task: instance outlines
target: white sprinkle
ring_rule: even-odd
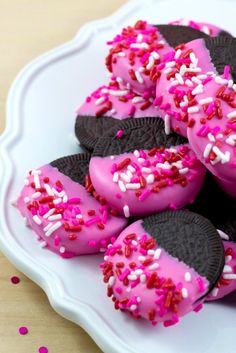
[[[167,68],[171,68],[175,66],[176,65],[175,61],[169,61],[171,62],[167,62],[165,66]]]
[[[65,195],[65,191],[63,189],[62,191],[58,193],[58,195],[59,197],[63,197]]]
[[[163,169],[171,169],[171,166],[166,164],[161,163],[157,163],[156,166],[157,170],[158,168]]]
[[[153,264],[148,267],[148,268],[150,271],[155,270],[158,268],[159,268],[159,264],[157,263],[153,263]]]
[[[39,215],[34,215],[33,218],[34,222],[39,225],[42,223],[41,219],[37,216]]]
[[[78,219],[82,219],[83,218],[82,214],[77,214],[76,217]]]
[[[143,270],[142,269],[138,269],[134,271],[137,276],[141,276],[139,275],[143,274]]]
[[[212,142],[215,142],[215,138],[211,133],[207,133],[209,134],[207,135],[209,140]]]
[[[41,174],[41,170],[32,170],[31,174],[34,175],[40,175]]]
[[[133,176],[132,172],[129,170],[128,169],[126,173],[129,178],[132,178]]]
[[[68,195],[67,197],[66,193],[63,197],[63,201],[62,199],[63,203],[67,203],[68,199]]]
[[[231,152],[227,151],[225,153],[225,158],[221,160],[221,164],[224,164],[229,162],[230,160],[230,153]]]
[[[151,169],[146,167],[142,167],[142,172],[145,173],[151,173],[152,170]]]
[[[146,260],[146,257],[141,255],[138,257],[138,259],[141,263],[142,262]]]
[[[154,256],[155,252],[153,249],[149,249],[147,252],[148,255],[150,256]]]
[[[235,85],[234,83],[232,87],[235,92],[236,90],[236,83]]]
[[[185,299],[188,298],[188,290],[186,288],[182,288],[181,293],[182,293],[182,297]]]
[[[152,51],[150,55],[154,57],[155,60],[156,58],[156,60],[160,58],[160,56],[157,52],[153,51],[153,53]]]
[[[145,71],[144,67],[140,66],[142,67],[139,67],[138,71],[140,72],[144,72]]]
[[[131,292],[131,287],[127,287],[126,290],[127,292]]]
[[[135,240],[132,240],[131,243],[133,246],[137,246],[138,244],[139,243]]]
[[[236,274],[223,274],[223,278],[226,279],[231,280],[235,280],[236,278]]]
[[[189,58],[190,56],[190,59],[193,64],[197,64],[198,62],[198,60],[193,52],[191,52]]]
[[[127,277],[130,281],[134,281],[138,279],[137,275],[133,274],[129,274],[131,275],[127,275],[129,276]]]
[[[210,35],[210,31],[208,26],[204,25],[202,28],[202,31],[208,35]]]
[[[178,81],[180,85],[184,85],[184,81],[182,77],[179,73],[176,73],[175,76],[176,80]]]
[[[181,56],[182,52],[182,50],[180,49],[178,49],[175,54],[174,58],[177,59]]]
[[[205,80],[207,77],[207,75],[203,74],[199,75],[196,77],[201,80]]]
[[[202,105],[208,104],[212,102],[213,102],[213,97],[209,97],[199,100],[199,104]]]
[[[130,165],[129,164],[127,168],[131,173],[135,173],[136,171],[136,169]]]
[[[65,254],[65,250],[66,250],[64,246],[61,246],[59,250],[59,252],[63,254],[64,252]]]
[[[221,134],[218,134],[216,135],[216,139],[223,139],[224,135],[223,137],[223,134],[219,133]]]
[[[119,178],[119,176],[118,172],[115,172],[113,175],[113,182],[117,183]]]
[[[41,196],[41,192],[36,192],[32,194],[32,198],[35,199],[39,198]]]
[[[214,298],[215,297],[218,295],[219,290],[220,289],[216,287],[212,290],[211,294]]]
[[[213,165],[217,165],[216,164],[222,161],[220,157],[217,156],[213,161],[211,161],[209,162]]]
[[[144,42],[142,43],[133,43],[129,46],[132,48],[139,49],[148,49],[149,47],[150,46],[146,43]]]
[[[102,253],[106,252],[106,248],[101,248],[98,250]]]
[[[127,205],[126,204],[123,208],[124,216],[127,218],[131,217],[130,216],[129,206]]]
[[[154,178],[155,178],[153,174],[151,174],[147,176],[146,179],[147,184],[152,184],[154,182]]]
[[[227,114],[227,118],[232,119],[230,118],[235,118],[236,116],[236,111],[233,111]]]
[[[123,52],[119,52],[118,51],[117,56],[121,57],[125,57],[127,55]]]
[[[59,228],[61,227],[62,223],[59,221],[57,222],[50,227],[45,234],[47,236],[49,236]]]
[[[225,263],[229,263],[232,259],[232,256],[231,255],[227,255],[225,258]]]
[[[137,309],[137,305],[133,304],[130,306],[130,311],[135,311]]]
[[[198,85],[191,93],[193,95],[198,95],[203,93],[204,91],[203,87],[200,86],[202,85]]]
[[[115,281],[115,277],[113,276],[111,276],[108,281],[108,286],[111,287],[114,285]]]
[[[226,141],[227,144],[234,147],[236,142],[235,139],[231,138],[233,137],[231,136],[227,138]]]
[[[207,144],[203,153],[204,158],[208,158],[208,157],[210,153],[212,148],[212,144]]]
[[[228,84],[228,80],[227,79],[223,79],[219,76],[216,76],[215,78],[215,82],[218,84],[223,85]]]
[[[118,185],[119,187],[122,192],[126,192],[126,188],[123,182],[124,181],[119,180],[118,183]]]
[[[54,200],[53,201],[54,204],[58,204],[62,202],[62,199],[60,198],[58,198]]]
[[[136,69],[135,74],[136,78],[140,84],[143,84],[144,81],[139,71],[137,70]]]
[[[225,265],[223,269],[224,274],[225,273],[229,272],[233,272],[233,270],[231,266],[227,265]]]
[[[183,168],[179,170],[179,172],[182,176],[183,175],[189,172],[189,168],[185,167],[187,168]]]
[[[117,78],[116,76],[116,80],[118,83],[122,83],[123,81],[123,79],[122,78],[118,76]]]
[[[53,208],[48,211],[48,212],[43,215],[43,218],[46,219],[54,213],[55,209],[56,208]]]
[[[187,79],[185,82],[185,84],[189,87],[193,87],[194,84],[193,83],[191,80]]]
[[[110,157],[111,160],[114,160],[115,157],[112,155]]]
[[[143,99],[145,98],[139,97],[141,96],[136,96],[132,99],[132,103],[135,104],[142,102],[146,101]]]
[[[48,231],[48,229],[50,229],[53,224],[54,223],[48,223],[47,226],[46,226],[43,228],[44,232]]]
[[[182,66],[181,64],[180,71],[179,72],[181,76],[184,76],[186,72],[187,67],[185,67],[187,66],[183,64]]]
[[[129,178],[125,173],[121,173],[120,176],[126,183],[129,183],[131,179],[130,180],[130,176]]]
[[[229,80],[228,83],[228,88],[232,88],[234,84],[234,81],[233,80]]]
[[[24,185],[28,186],[30,184],[28,179],[25,179],[24,181]]]
[[[33,174],[33,171],[32,173],[34,176],[34,181],[36,190],[37,189],[41,187],[40,182],[39,176],[36,172],[36,174]]]
[[[147,275],[144,274],[140,275],[140,279],[141,283],[145,283],[146,281],[146,276]]]
[[[211,76],[215,75],[216,74],[212,71],[208,71],[207,73],[206,71],[206,75]]]
[[[136,300],[139,304],[141,302],[141,298],[138,296],[136,299]]]
[[[105,101],[105,97],[101,96],[103,97],[98,98],[95,102],[95,105],[99,105],[103,103]]]
[[[142,43],[143,38],[143,34],[139,33],[136,39],[136,41],[140,43],[141,41]]]
[[[220,152],[220,149],[216,146],[213,147],[213,152],[222,160],[220,161],[227,162],[229,161],[229,159],[230,155],[229,157],[226,151],[225,155],[221,150]]]
[[[109,94],[113,95],[114,96],[124,96],[128,94],[128,90],[109,90]]]
[[[28,197],[24,197],[24,201],[25,203],[29,203],[30,202],[30,198]]]
[[[186,72],[197,72],[195,73],[200,72],[203,70],[199,67],[195,68],[191,67],[192,68],[186,68]]]
[[[104,261],[108,261],[109,257],[110,256],[105,255],[104,257]]]
[[[175,86],[179,85],[179,84],[178,80],[171,79],[171,86]]]
[[[47,246],[47,242],[46,241],[42,241],[41,243],[40,241],[40,245],[43,249],[44,248]]]
[[[168,114],[166,114],[164,118],[164,124],[165,134],[168,135],[171,133],[170,120],[170,118]]]
[[[54,214],[56,215],[52,215],[48,217],[48,221],[53,221],[58,220],[62,218],[62,215],[60,214]]]
[[[44,184],[44,188],[45,188],[48,195],[50,196],[54,196],[54,194],[51,188],[48,184]]]
[[[172,68],[168,68],[164,70],[164,74],[166,74],[166,75],[172,72]]]
[[[185,272],[185,276],[184,277],[186,282],[190,282],[192,278],[191,279],[191,275],[190,272]]]
[[[148,64],[146,65],[146,69],[149,70],[151,70],[155,63],[155,58],[154,60],[153,56],[150,55],[149,58]]]
[[[30,228],[30,225],[28,220],[27,217],[23,217],[24,222],[25,226]]]
[[[128,183],[124,186],[126,186],[126,189],[135,190],[136,189],[140,189],[141,186],[140,183]]]
[[[157,250],[156,248],[154,255],[154,259],[159,259],[161,254],[162,250],[158,248]]]
[[[138,150],[135,150],[133,153],[136,158],[139,158],[140,154]]]
[[[197,106],[193,106],[188,108],[188,113],[193,114],[199,112],[199,107]]]
[[[146,160],[144,158],[140,158],[139,156],[138,161],[140,164],[144,162]]]
[[[184,107],[188,106],[188,103],[184,102],[181,102],[180,105],[180,107]]]

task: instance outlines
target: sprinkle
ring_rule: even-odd
[[[202,105],[208,104],[213,102],[213,98],[212,97],[209,97],[199,100],[199,104]]]
[[[124,131],[122,130],[118,130],[116,134],[116,137],[120,138],[124,135]]]
[[[20,283],[20,278],[18,276],[15,276],[11,277],[11,280],[12,284],[16,284]]]
[[[131,217],[130,216],[129,206],[127,205],[126,204],[123,208],[124,216],[127,218]]]
[[[137,49],[148,49],[149,47],[149,45],[147,43],[143,42],[141,43],[133,43],[129,46],[132,48]]]
[[[39,225],[42,223],[41,219],[37,216],[39,215],[34,215],[33,218],[34,222]]]
[[[119,178],[119,176],[118,172],[115,172],[113,175],[113,182],[117,183]]]
[[[28,197],[24,197],[24,201],[25,203],[29,203],[30,202],[30,198]]]
[[[229,240],[229,236],[223,232],[222,231],[218,231],[219,235],[220,235],[221,239],[225,240]]]
[[[118,185],[119,187],[122,192],[126,192],[126,188],[123,182],[124,181],[119,180],[118,183]]]
[[[215,138],[211,133],[207,133],[209,134],[207,135],[209,140],[212,142],[215,142]]]
[[[153,263],[153,264],[148,267],[148,268],[150,271],[155,270],[158,268],[159,268],[159,264],[157,263]]]
[[[235,280],[236,278],[236,274],[223,274],[223,278],[226,279],[231,280]]]
[[[136,70],[135,73],[135,75],[139,83],[143,84],[144,81],[139,71]]]
[[[62,215],[60,214],[56,214],[48,217],[48,221],[53,221],[58,220],[62,218]]]
[[[191,94],[194,95],[198,95],[204,92],[203,87],[201,85],[197,86],[194,90],[192,90]]]
[[[58,204],[62,202],[62,198],[58,198],[54,200],[53,201],[53,202],[55,205]]]
[[[140,154],[138,150],[135,150],[133,153],[136,158],[139,158]]]
[[[41,192],[36,192],[32,194],[32,198],[35,199],[39,198],[41,196]]]
[[[149,61],[147,65],[146,64],[146,69],[149,70],[151,70],[155,63],[155,58],[154,60],[153,56],[150,55],[149,57]]]
[[[176,80],[178,81],[180,85],[183,85],[184,83],[184,81],[182,77],[179,73],[176,73],[175,76]]]
[[[191,280],[191,274],[188,272],[186,272],[184,277],[186,282],[190,282]]]
[[[130,181],[130,177],[128,177],[128,175],[124,173],[121,173],[120,176],[125,182],[129,183]]]
[[[187,168],[183,168],[179,170],[179,172],[182,176],[183,175],[189,172],[189,168],[185,167]]]
[[[229,160],[230,155],[229,157],[227,153],[226,155],[227,151],[225,154],[221,151],[220,150],[217,146],[214,146],[213,148],[213,152],[223,161],[228,162]]]
[[[48,195],[50,196],[54,196],[54,194],[50,186],[46,183],[44,184],[44,188],[45,188]]]
[[[232,119],[230,118],[235,118],[236,116],[236,111],[232,111],[234,112],[229,112],[231,113],[227,114],[227,118]]]
[[[132,189],[130,190],[134,189],[132,190],[136,189],[140,189],[141,186],[140,183],[128,183],[125,185],[126,189]]]
[[[160,57],[160,56],[157,52],[153,51],[153,53],[152,51],[150,55],[154,57],[154,59],[158,60]]]
[[[59,252],[63,254],[64,252],[65,254],[65,250],[66,250],[64,246],[61,246],[59,250]]]
[[[119,52],[118,51],[117,56],[122,57],[124,57],[126,54],[123,52]],[[118,82],[119,82],[119,81],[118,80]]]
[[[136,281],[138,279],[137,275],[133,274],[129,274],[131,275],[128,275],[128,279],[131,281]]]
[[[43,218],[46,219],[53,214],[56,209],[54,208],[51,209],[46,213],[43,215]]]
[[[188,298],[188,290],[186,288],[182,288],[181,293],[182,293],[182,297],[185,299]]]
[[[226,272],[232,272],[233,271],[231,266],[227,265],[225,265],[223,269],[224,274]]]
[[[44,346],[40,346],[42,347],[39,347],[38,352],[41,353],[48,353],[48,348]]]
[[[199,112],[199,107],[197,106],[193,106],[188,108],[188,113],[192,114],[195,113]]]
[[[139,197],[139,199],[138,197],[139,201],[143,201],[150,195],[151,191],[150,189],[146,189]]]
[[[175,60],[179,58],[182,53],[182,50],[180,49],[178,49],[175,54],[174,58]]]
[[[35,176],[34,177],[35,188],[38,189],[41,187],[40,182],[39,176],[36,172],[36,174],[33,174],[33,172],[31,173]]]
[[[124,96],[128,94],[129,93],[128,90],[109,90],[109,94],[113,95],[114,96]]]
[[[59,228],[61,227],[62,223],[59,221],[57,222],[50,227],[46,232],[45,235],[48,236],[49,236]]]
[[[146,167],[142,167],[142,172],[145,173],[151,173],[152,170],[151,169]]]
[[[24,327],[20,327],[19,330],[18,330],[21,335],[26,335],[28,332],[28,328],[23,326]]]
[[[111,287],[114,285],[115,281],[115,277],[113,276],[111,276],[108,281],[108,286]]]
[[[140,103],[145,101],[144,98],[143,98],[139,96],[136,96],[132,99],[132,103],[135,104]]]
[[[225,263],[229,263],[232,259],[232,256],[231,255],[227,255],[225,258]]]
[[[29,180],[27,179],[24,180],[24,185],[28,186],[29,184]]]
[[[137,309],[137,305],[134,304],[130,306],[130,311],[135,311]]]
[[[153,174],[151,174],[146,177],[146,181],[148,184],[152,184],[154,182],[154,178],[155,178]]]
[[[185,84],[189,87],[193,87],[194,83],[193,85],[193,82],[188,79],[185,81]]]
[[[146,260],[146,257],[142,256],[139,256],[138,259],[141,263],[142,262]]]
[[[47,247],[47,242],[46,241],[42,241],[40,244],[41,247],[43,248]]]
[[[220,76],[216,76],[215,78],[215,82],[221,85],[223,85],[228,84],[228,80],[224,79],[223,80]]]
[[[140,275],[140,279],[141,283],[145,283],[147,278],[146,279],[146,275],[145,274],[141,274],[143,275]]]
[[[162,251],[161,249],[156,249],[154,255],[154,259],[159,259]]]
[[[95,105],[99,105],[103,103],[105,101],[105,97],[101,96],[103,97],[98,98],[95,102]]]
[[[171,133],[170,122],[170,118],[168,114],[166,114],[164,118],[164,126],[166,135],[169,135]]]
[[[215,297],[218,295],[219,289],[216,287],[212,290],[211,294],[214,298]]]
[[[206,146],[203,154],[204,158],[208,158],[208,157],[210,153],[212,148],[212,144],[207,144]]]

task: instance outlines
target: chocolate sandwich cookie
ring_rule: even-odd
[[[168,23],[171,25],[179,25],[191,27],[195,29],[199,30],[212,37],[224,36],[228,36],[233,37],[230,33],[222,29],[215,25],[203,22],[198,22],[191,20],[186,19],[184,18],[185,19],[181,19]]]
[[[114,302],[115,309],[130,312],[134,318],[144,318],[148,320],[154,325],[160,322],[166,327],[178,323],[179,319],[193,310],[197,312],[201,309],[203,300],[215,285],[221,275],[224,264],[224,251],[220,237],[214,226],[208,220],[201,216],[188,211],[168,211],[139,220],[127,227],[107,250],[104,258],[105,262],[101,266],[104,276],[103,280],[108,285],[107,294]]]
[[[133,88],[138,93],[143,93],[147,92],[155,97],[155,92],[156,84],[160,77],[164,64],[163,62],[166,58],[166,54],[174,47],[180,44],[189,42],[197,38],[206,38],[206,34],[193,28],[184,26],[164,25],[152,25],[140,20],[133,27],[129,26],[123,29],[121,33],[117,35],[112,41],[107,41],[110,48],[109,54],[106,58],[106,65],[109,71],[117,77],[121,78],[128,86]]]
[[[101,86],[87,97],[84,103],[77,109],[76,113],[77,115],[75,127],[75,134],[81,145],[92,151],[99,138],[110,128],[116,125],[118,126],[120,120],[132,118],[149,117],[153,117],[157,116],[157,108],[152,104],[153,98],[149,95],[138,95],[131,89],[122,89],[120,86],[121,82],[114,79],[107,85]]]
[[[95,192],[88,174],[88,166],[90,158],[90,154],[84,153],[61,158],[30,172],[25,180],[25,184],[17,201],[17,207],[28,224],[37,235],[42,247],[45,247],[65,258],[71,257],[82,254],[96,253],[104,250],[111,239],[118,235],[127,223],[126,219],[119,216],[118,212],[111,208],[107,203],[105,199],[101,197]]]
[[[90,162],[89,169],[91,179],[95,190],[109,201],[111,205],[127,217],[132,216],[141,216],[159,212],[166,209],[178,209],[193,201],[202,186],[205,174],[205,169],[202,165],[196,158],[185,138],[175,134],[166,135],[163,120],[155,118],[142,118],[121,121],[119,127],[119,131],[122,131],[122,137],[117,137],[117,128],[111,129],[97,142]]]

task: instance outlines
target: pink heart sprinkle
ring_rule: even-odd
[[[28,328],[26,327],[20,327],[19,329],[19,333],[22,335],[26,335],[28,332]]]
[[[47,347],[41,346],[43,347],[40,347],[38,351],[40,352],[38,353],[48,353],[48,351]]]

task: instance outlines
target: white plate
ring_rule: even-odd
[[[192,2],[163,0],[141,1],[136,0],[128,3],[111,17],[85,25],[71,42],[44,55],[27,66],[17,77],[10,91],[7,108],[7,128],[1,139],[0,245],[3,252],[13,264],[44,289],[47,294],[51,304],[58,313],[82,326],[92,337],[104,352],[111,353],[214,353],[233,352],[236,328],[236,296],[234,295],[220,302],[206,305],[204,310],[198,314],[192,314],[182,319],[178,326],[167,329],[160,327],[153,328],[147,323],[134,321],[127,316],[113,310],[112,302],[106,298],[105,291],[98,265],[102,258],[100,255],[82,257],[65,261],[49,251],[41,249],[31,231],[25,227],[17,210],[11,206],[11,202],[16,196],[22,186],[24,177],[29,169],[42,165],[58,157],[78,152],[78,147],[73,139],[74,109],[92,89],[106,81],[104,58],[107,49],[104,43],[125,25],[134,23],[135,19],[144,18],[153,23],[161,23],[183,17],[215,23],[233,32],[235,22],[236,2],[216,0],[209,1],[201,0]]]

